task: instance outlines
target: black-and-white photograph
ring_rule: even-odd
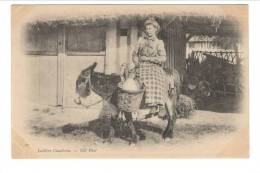
[[[12,10],[12,141],[14,158],[57,158],[70,157],[79,158],[83,157],[94,158],[206,158],[249,157],[248,128],[248,23],[247,5],[81,5],[14,5]]]

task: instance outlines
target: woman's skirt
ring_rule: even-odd
[[[167,100],[169,87],[169,81],[163,68],[156,64],[155,64],[148,62],[140,62],[138,70],[137,68],[137,72],[140,82],[142,82],[145,86],[145,96],[144,94],[145,100],[145,104],[148,106],[161,105],[163,106]]]

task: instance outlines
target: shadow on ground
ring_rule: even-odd
[[[241,104],[240,106],[241,100],[243,98],[232,96],[225,96],[220,97],[210,97],[201,101],[204,103],[199,106],[199,109],[203,110],[216,112],[223,113],[237,113],[241,112]]]
[[[110,127],[108,120],[102,119],[97,119],[92,121],[79,124],[68,124],[58,127],[41,127],[38,125],[32,125],[32,133],[36,135],[43,135],[51,137],[64,137],[68,139],[72,139],[82,141],[95,142],[95,141],[99,142],[103,142],[108,136]],[[174,128],[174,138],[176,141],[183,140],[195,140],[203,137],[204,136],[216,134],[224,134],[233,132],[235,130],[234,126],[221,124],[217,125],[212,123],[200,124],[178,124],[178,122]],[[161,134],[163,133],[164,127],[154,123],[148,122],[138,121],[140,122],[135,122],[135,126],[137,130],[138,135],[140,136],[140,140],[144,139],[149,142],[158,143],[161,139]],[[119,136],[124,141],[128,141],[130,137],[130,131],[125,127],[122,129],[117,125],[115,137],[119,140]]]

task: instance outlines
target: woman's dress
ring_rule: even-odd
[[[168,96],[169,85],[169,81],[163,68],[162,63],[166,61],[166,53],[163,41],[155,37],[149,38],[151,37],[143,36],[139,38],[137,45],[134,50],[132,55],[133,61],[137,66],[137,72],[139,79],[145,86],[145,104],[148,106],[160,105],[164,105]]]

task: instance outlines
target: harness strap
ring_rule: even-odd
[[[79,74],[81,75],[79,76],[85,79],[91,78],[86,76],[83,75],[83,74]]]

